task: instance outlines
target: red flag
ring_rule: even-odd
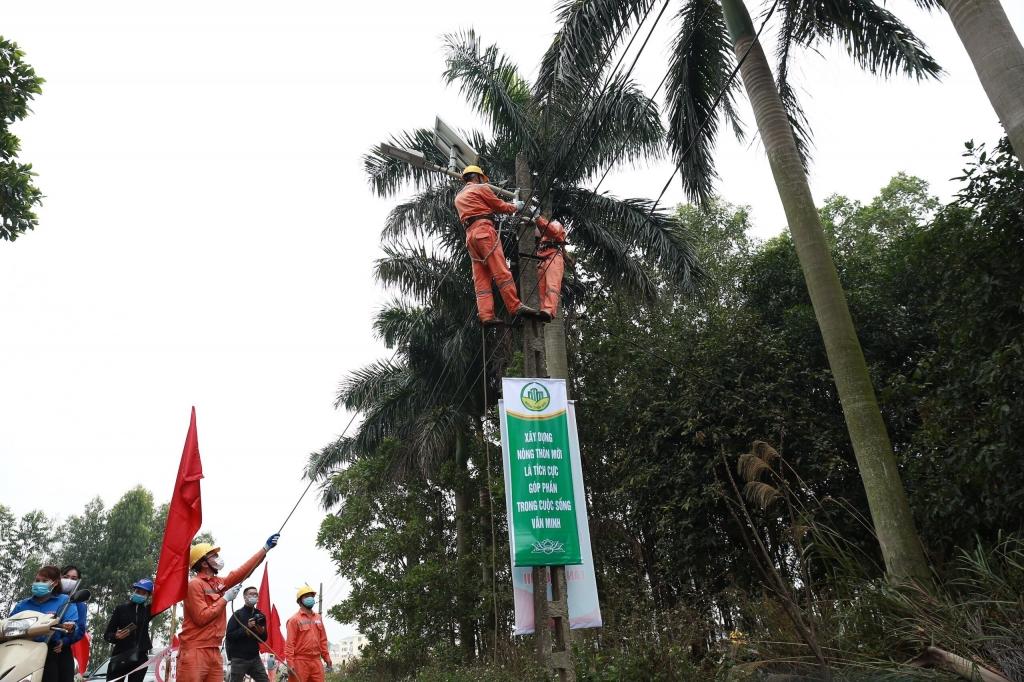
[[[85,675],[89,659],[91,640],[91,636],[86,632],[84,637],[71,645],[71,652],[77,663],[79,674]]]
[[[190,424],[168,513],[157,570],[150,614],[156,615],[184,598],[186,594],[189,573],[188,558],[191,544],[202,523],[202,516],[200,482],[203,476],[197,437],[195,408],[193,406]]]
[[[273,653],[277,656],[283,655],[284,645],[284,639],[281,634],[280,623],[276,608],[272,605],[269,586],[268,566],[264,564],[264,571],[259,591],[257,607],[267,618],[267,629],[266,644],[260,644],[260,651]]]
[[[283,662],[286,644],[285,640],[281,632],[281,621],[276,606],[271,606],[272,611],[270,619],[272,637],[273,635],[272,644],[275,652],[275,656],[280,658]]]

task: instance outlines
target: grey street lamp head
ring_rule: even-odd
[[[434,170],[436,167],[428,161],[425,155],[419,151],[402,148],[386,143],[381,143],[379,146],[381,152],[386,155],[409,164],[414,167],[430,170]]]
[[[478,164],[478,152],[438,116],[435,121],[433,142],[438,149],[449,158],[449,171],[459,171],[466,166]]]

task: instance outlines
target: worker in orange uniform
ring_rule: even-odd
[[[332,666],[325,629],[321,617],[312,610],[316,600],[316,591],[308,585],[303,585],[297,592],[296,600],[300,610],[288,620],[286,626],[286,636],[285,657],[291,674],[297,677],[297,682],[324,682],[325,678],[321,660],[330,668]]]
[[[563,224],[556,220],[549,220],[539,216],[534,219],[536,227],[538,267],[538,281],[541,319],[548,322],[556,316],[559,308],[561,289],[565,265],[564,247],[566,243],[566,234]]]
[[[223,682],[224,671],[220,648],[225,635],[226,625],[226,607],[238,594],[241,582],[261,563],[269,550],[276,546],[280,535],[275,533],[269,537],[264,546],[241,566],[222,578],[216,576],[225,566],[219,555],[220,548],[208,543],[199,543],[191,547],[189,559],[191,570],[196,574],[189,582],[184,602],[184,615],[179,639],[180,645],[177,661],[177,682]]]
[[[508,311],[512,316],[525,315],[539,317],[539,312],[522,303],[517,294],[514,280],[505,259],[501,243],[494,225],[495,214],[513,214],[523,207],[523,202],[509,203],[500,199],[487,184],[488,178],[479,166],[469,165],[463,171],[464,187],[456,194],[455,203],[459,218],[466,230],[466,243],[472,262],[472,269],[479,319],[484,326],[500,324],[494,313],[492,282],[496,285]]]

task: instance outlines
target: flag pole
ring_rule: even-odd
[[[170,631],[168,645],[172,645],[175,637],[177,626],[177,603],[171,606],[170,625]],[[167,656],[164,663],[165,667],[165,672],[164,679],[169,681],[171,678],[170,674],[171,670],[171,656]]]

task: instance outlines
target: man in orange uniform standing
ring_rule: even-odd
[[[541,319],[548,322],[556,316],[559,308],[562,282],[564,273],[565,261],[564,248],[566,241],[565,229],[559,221],[546,219],[538,216],[534,219],[537,228],[535,233],[538,239],[537,249],[538,265],[538,281]]]
[[[225,635],[226,625],[226,605],[236,597],[240,589],[240,584],[263,560],[269,550],[276,546],[280,535],[275,533],[269,537],[265,545],[241,566],[222,579],[216,576],[225,566],[219,555],[220,548],[207,543],[194,544],[190,550],[190,566],[195,575],[189,582],[184,602],[184,613],[180,635],[180,647],[177,660],[177,682],[223,682],[224,670],[220,647]]]
[[[466,243],[472,262],[472,269],[479,319],[484,326],[499,324],[494,312],[492,280],[496,285],[508,311],[512,316],[523,315],[539,316],[537,311],[521,302],[517,294],[514,280],[506,262],[501,243],[494,225],[495,214],[513,214],[522,207],[522,202],[508,203],[497,197],[487,183],[488,179],[479,166],[471,165],[464,168],[463,175],[465,186],[456,194],[455,203],[459,218],[466,230]]]
[[[296,600],[300,610],[288,620],[286,626],[287,636],[285,656],[290,672],[297,678],[297,682],[324,682],[325,678],[321,660],[330,668],[332,666],[326,634],[321,617],[312,610],[316,602],[316,591],[308,585],[304,585],[298,589]]]

